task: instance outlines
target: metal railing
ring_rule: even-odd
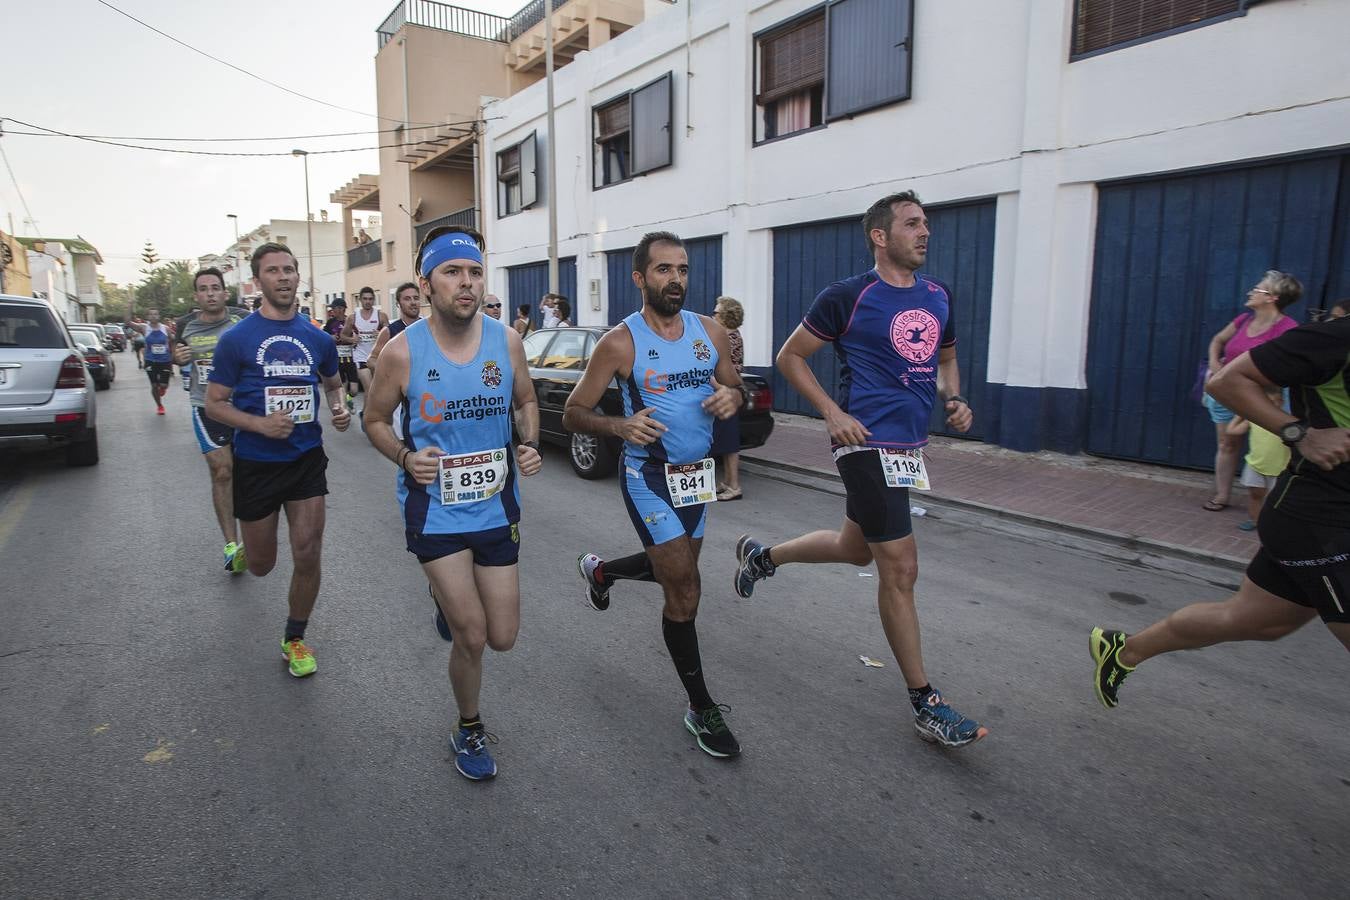
[[[474,207],[468,207],[427,222],[417,225],[415,229],[415,237],[419,248],[426,235],[439,226],[456,226],[477,228],[477,215]]]
[[[510,18],[507,26],[505,41],[513,41],[525,33],[535,25],[543,21],[545,0],[533,0]],[[556,11],[571,0],[551,0],[552,10]]]
[[[479,39],[502,42],[511,21],[504,17],[429,0],[401,0],[377,29],[378,46],[381,50],[404,24],[412,24],[452,32]]]
[[[348,262],[347,269],[353,269],[379,262],[382,258],[381,245],[379,241],[370,241],[370,242],[351,247],[347,251]]]

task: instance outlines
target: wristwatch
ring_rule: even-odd
[[[532,441],[526,441],[521,443],[521,447],[522,446],[528,447],[538,452],[540,448],[540,444],[538,440],[534,440]]]
[[[1302,419],[1298,419],[1290,422],[1280,428],[1279,435],[1282,442],[1288,446],[1292,446],[1296,444],[1306,436],[1309,429],[1308,421]]]
[[[958,393],[947,398],[947,402],[951,402],[953,401],[961,403],[965,405],[969,408],[970,404],[968,400]]]

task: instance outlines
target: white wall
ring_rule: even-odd
[[[581,323],[607,322],[606,310],[592,311],[583,294],[589,278],[605,279],[604,250],[633,245],[644,231],[667,227],[687,237],[723,234],[724,291],[745,303],[747,364],[771,364],[772,227],[856,215],[885,192],[912,187],[929,203],[998,197],[989,380],[1016,386],[1083,388],[1097,181],[1350,144],[1350,71],[1342,44],[1350,31],[1350,4],[1341,0],[1276,0],[1253,7],[1247,16],[1068,63],[1074,0],[948,0],[916,4],[912,99],[759,147],[752,146],[753,34],[816,5],[816,0],[695,0],[653,12],[648,21],[560,69],[555,77],[559,256],[577,255]],[[623,184],[592,191],[591,108],[673,69],[674,73],[674,165]],[[547,223],[542,181],[539,206],[511,217],[496,219],[495,152],[536,130],[545,142],[543,82],[487,106],[482,191],[490,255],[490,290],[505,295],[506,267],[546,258]]]

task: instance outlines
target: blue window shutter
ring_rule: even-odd
[[[826,120],[833,120],[886,104],[910,98],[912,48],[913,0],[836,0],[827,7]]]

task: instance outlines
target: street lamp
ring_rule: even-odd
[[[242,292],[243,283],[242,274],[242,264],[240,256],[240,248],[238,218],[237,214],[226,214],[229,219],[233,220],[235,241],[234,246],[235,268],[237,284],[237,290],[236,303],[243,308],[244,304]]]
[[[301,157],[304,161],[307,239],[308,245],[308,262],[311,311],[313,315],[313,305],[317,297],[316,287],[314,281],[313,252],[312,219],[310,211],[310,198],[309,189],[307,151],[300,149],[293,149],[291,155]]]

